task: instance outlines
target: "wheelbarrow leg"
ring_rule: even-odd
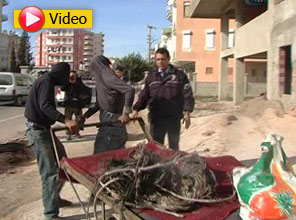
[[[102,213],[102,219],[105,220],[106,220],[106,214],[105,209],[105,205],[104,201],[101,201]]]

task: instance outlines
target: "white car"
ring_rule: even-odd
[[[58,106],[62,106],[65,98],[65,92],[63,91],[59,88],[56,89],[56,94],[55,96],[56,102]]]
[[[17,73],[7,72],[0,72],[0,101],[10,101],[14,103],[15,105],[20,106],[25,102],[27,97],[29,93],[29,91],[33,83],[33,80],[29,75]]]
[[[63,103],[65,99],[65,92],[60,89],[59,87],[56,87],[56,91],[55,96],[56,102],[58,106],[63,106]],[[83,83],[92,89],[92,93],[91,104],[95,104],[96,103],[96,99],[95,84],[93,81],[83,81]]]

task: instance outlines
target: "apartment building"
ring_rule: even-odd
[[[295,64],[296,59],[293,55],[296,51],[296,40],[295,36],[296,32],[296,0],[277,0],[261,1],[263,4],[248,4],[253,1],[231,0],[193,0],[190,16],[194,18],[215,18],[221,20],[221,43],[220,68],[219,95],[220,100],[227,98],[227,69],[230,57],[234,59],[234,82],[233,91],[234,103],[238,104],[244,100],[245,94],[245,78],[246,60],[253,59],[267,61],[267,67],[264,73],[266,80],[266,92],[268,100],[281,100],[285,107],[295,104],[296,74]],[[227,46],[229,36],[228,29],[229,19],[235,19],[235,46],[229,49]]]
[[[158,45],[158,47],[166,47],[168,50],[170,54],[171,58],[171,63],[175,63],[176,61],[176,36],[176,27],[177,17],[177,13],[175,5],[175,0],[168,0],[167,7],[166,6],[167,15],[167,19],[171,22],[171,26],[166,28],[163,28],[161,34],[161,41]]]
[[[81,72],[83,74],[89,74],[90,70],[90,63],[93,56],[100,55],[104,53],[104,34],[100,33],[94,33],[81,29],[76,30],[68,29],[60,29],[56,30],[48,30],[37,35],[36,43],[37,47],[35,59],[36,66],[45,66],[49,68],[53,65],[59,62],[67,62],[70,64],[71,68]]]
[[[0,70],[4,70],[7,69],[7,64],[8,60],[7,55],[7,49],[8,39],[5,34],[2,33],[2,22],[8,20],[7,16],[6,16],[2,14],[3,8],[5,6],[9,3],[8,2],[3,0],[0,0]]]
[[[80,69],[81,69],[88,73],[90,72],[90,67],[92,58],[99,55],[103,55],[104,53],[104,34],[102,33],[95,33],[87,31],[86,31],[84,35],[84,45],[83,62],[81,66],[80,64]]]
[[[9,4],[7,0],[0,0],[0,34],[2,31],[2,22],[4,22],[8,20],[8,16],[3,14],[2,12],[3,8],[4,7],[8,5]]]
[[[19,36],[13,31],[2,31],[2,22],[4,22],[8,20],[8,19],[7,15],[3,15],[2,11],[4,7],[8,5],[8,1],[6,0],[0,0],[0,71],[6,71],[10,70],[10,66],[12,49],[14,49],[16,54],[17,53],[19,41]]]
[[[196,81],[197,91],[197,95],[204,96],[218,96],[220,75],[221,31],[221,23],[219,18],[192,18],[190,15],[192,4],[192,0],[168,0],[167,7],[168,19],[172,22],[171,27],[163,29],[162,34],[162,40],[159,46],[166,46],[172,56],[172,62],[190,74],[191,80]],[[251,59],[247,59],[245,69],[245,78],[246,88],[244,92],[248,96],[253,96],[258,95],[266,90],[266,78],[263,77],[266,72],[266,61]],[[230,57],[227,66],[227,90],[226,94],[227,98],[232,98],[233,76],[233,61]],[[226,49],[234,47],[235,23],[234,19],[229,19],[227,24],[228,40],[226,44]]]

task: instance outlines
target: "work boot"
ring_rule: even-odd
[[[74,135],[78,138],[81,138],[81,135],[78,133]]]
[[[59,198],[59,203],[58,201],[59,205],[60,208],[70,206],[73,204],[72,202],[61,198]]]
[[[71,134],[67,134],[66,137],[67,140],[71,140]]]

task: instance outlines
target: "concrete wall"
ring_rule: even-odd
[[[245,72],[247,76],[247,81],[250,82],[257,82],[266,83],[267,79],[267,63],[266,61],[262,62],[258,61],[255,61],[251,62],[246,62],[245,68]]]
[[[272,29],[270,33],[271,42],[268,53],[269,54],[268,69],[268,94],[267,98],[271,100],[280,100],[283,104],[286,109],[290,107],[295,104],[296,96],[296,36],[296,0],[286,0],[274,5],[271,10],[273,17],[273,25]],[[279,48],[281,47],[288,46],[291,45],[292,78],[292,83],[291,81],[292,90],[292,94],[283,94],[283,90],[280,86],[280,72],[279,65],[280,67]]]
[[[240,58],[259,53],[267,51],[269,46],[270,40],[270,35],[269,35],[272,25],[271,12],[267,11],[262,14],[240,28],[236,30],[235,40],[236,50],[236,58]]]
[[[194,95],[201,96],[218,96],[218,83],[216,82],[196,82],[196,94]],[[266,93],[266,83],[252,82],[248,82],[245,86],[245,97],[254,97],[258,96],[263,93]],[[232,82],[228,82],[227,95],[227,97],[232,98],[233,96],[233,84]]]

